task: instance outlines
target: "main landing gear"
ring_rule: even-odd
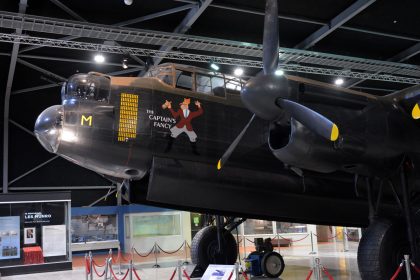
[[[369,179],[366,181],[369,206],[369,211],[370,225],[364,233],[361,239],[358,250],[358,264],[360,273],[363,280],[375,280],[390,279],[405,255],[409,255],[414,262],[419,260],[417,253],[418,247],[418,239],[413,222],[413,199],[411,199],[409,185],[407,182],[407,176],[409,169],[409,165],[406,161],[400,171],[397,185],[400,189],[396,190],[392,181],[381,182],[377,193],[376,204],[374,203],[375,199],[373,193],[372,183]],[[381,217],[378,212],[382,197],[383,192],[382,187],[389,187],[399,209],[400,214],[395,216]],[[414,279],[418,279],[416,275],[412,274]],[[402,201],[399,199],[402,195]]]
[[[238,255],[238,249],[236,241],[231,232],[234,229],[243,222],[246,221],[243,219],[227,218],[226,222],[222,216],[215,216],[216,226],[214,226],[212,221],[209,222],[209,225],[200,230],[193,238],[191,248],[191,258],[193,263],[196,264],[196,270],[198,269],[204,272],[209,264],[233,264],[236,262]]]

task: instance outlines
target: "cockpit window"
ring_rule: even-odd
[[[109,102],[110,84],[110,80],[105,76],[101,76],[93,74],[77,74],[72,76],[64,87],[65,89],[64,95],[65,99],[70,98],[89,100],[93,100],[103,102]],[[62,90],[62,96],[63,94],[63,88]]]

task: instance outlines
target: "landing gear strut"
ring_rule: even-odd
[[[402,201],[399,198],[391,181],[388,182],[391,188],[392,193],[401,212],[401,215],[391,218],[380,218],[377,212],[379,206],[373,204],[373,190],[368,179],[367,184],[370,224],[361,239],[358,250],[358,264],[360,273],[363,279],[375,280],[390,279],[395,270],[405,255],[409,255],[412,260],[418,260],[416,233],[413,225],[412,212],[410,205],[409,189],[409,185],[407,181],[407,172],[408,162],[405,162],[401,168],[398,180],[399,184]],[[382,183],[380,189],[378,196],[382,194]]]

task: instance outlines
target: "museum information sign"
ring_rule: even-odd
[[[0,217],[0,260],[5,259],[9,259],[20,258],[20,216],[7,216],[5,217]]]
[[[43,243],[42,241],[43,255],[44,257],[61,256],[66,255],[67,250],[66,225],[54,225],[52,226],[43,226],[42,229]]]

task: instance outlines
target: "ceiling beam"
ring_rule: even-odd
[[[175,28],[174,33],[183,34],[185,34],[202,14],[212,2],[212,0],[205,0],[203,1],[198,3],[192,8],[190,10],[181,23]],[[159,51],[170,51],[175,45],[171,44],[173,45],[162,46]],[[158,58],[154,60],[154,65],[158,65],[164,59],[162,58]],[[141,74],[139,75],[143,74],[145,73],[139,73]]]
[[[386,60],[388,61],[395,62],[403,62],[420,53],[420,42],[404,50],[390,58]],[[360,80],[354,79],[352,79],[346,82],[346,88],[349,88],[354,87],[363,82],[367,80],[365,79]],[[379,75],[380,71],[379,71],[378,71],[374,73]]]
[[[81,21],[86,21],[85,19],[75,12],[69,8],[61,2],[58,0],[50,0],[50,1],[59,7],[68,14],[74,18]]]
[[[120,22],[113,25],[113,26],[120,27],[125,27],[133,24],[138,23],[149,20],[164,16],[171,14],[177,13],[192,8],[196,5],[192,4],[188,4],[179,7],[173,8],[168,10],[155,13],[144,16],[129,20]],[[42,48],[42,46],[30,46],[21,50],[20,53],[31,51],[37,49]],[[74,40],[80,38],[80,37],[71,35],[71,36],[62,37],[60,40]],[[132,57],[133,59],[143,65],[145,65],[143,61],[137,57]],[[79,20],[83,22],[87,22],[85,19],[81,18]],[[76,16],[77,14],[71,10],[67,7],[68,10],[73,12]],[[60,2],[57,0],[49,0],[55,2]]]
[[[403,35],[388,33],[377,31],[360,28],[347,26],[342,25],[337,28],[357,32],[386,37],[411,41],[418,42],[420,41],[420,38]],[[251,14],[259,15],[264,16],[264,12],[252,9],[246,8],[240,8],[227,5],[220,4],[216,4],[212,3],[210,7],[234,11]],[[312,19],[305,18],[291,15],[287,15],[279,14],[279,19],[289,20],[292,21],[312,24],[319,25],[324,25],[328,24],[328,22]],[[174,0],[178,2],[189,3],[198,3],[194,0]]]
[[[16,66],[20,43],[16,41],[13,45],[10,62],[8,76],[5,93],[4,109],[3,130],[3,176],[2,189],[3,193],[8,193],[8,177],[9,169],[8,171],[9,157],[9,119],[10,101],[11,93],[13,82]],[[27,5],[27,0],[20,0],[19,7],[19,13],[23,15],[26,11]],[[22,29],[16,29],[16,34],[21,35],[22,33]]]
[[[8,183],[9,186],[19,180],[23,178],[37,170],[48,164],[59,157],[58,155],[57,155],[53,157],[36,166],[28,171],[17,177],[12,180]]]
[[[401,52],[389,59],[390,61],[397,62],[402,62],[407,60],[416,55],[420,53],[420,43],[416,43],[416,44],[408,48]]]
[[[176,13],[186,10],[188,10],[196,6],[194,5],[196,4],[189,4],[185,5],[166,10],[159,12],[140,17],[133,19],[125,21],[120,22],[116,24],[114,25],[122,27],[127,26],[138,23],[157,18]]]
[[[17,62],[30,68],[37,71],[42,73],[46,75],[62,82],[66,81],[67,79],[48,70],[42,68],[26,61],[19,58],[17,58]]]
[[[377,0],[358,0],[342,12],[335,17],[325,25],[310,35],[305,39],[301,42],[295,46],[295,48],[302,49],[307,49],[311,47],[324,38],[358,14],[369,6]]]
[[[281,48],[280,51],[283,57],[288,57],[288,61],[294,61],[295,57],[297,63],[291,63],[280,65],[285,71],[296,72],[334,76],[340,76],[350,78],[379,80],[383,81],[414,84],[420,84],[420,74],[419,67],[412,65],[390,62],[320,53]],[[13,42],[18,39],[21,44],[30,44],[47,46],[61,48],[94,51],[98,51],[110,53],[126,54],[128,53],[148,57],[166,58],[176,60],[193,61],[207,64],[208,62],[212,60],[220,64],[261,68],[262,63],[261,60],[240,59],[232,57],[224,56],[224,57],[193,53],[174,51],[161,51],[154,49],[150,49],[114,46],[72,41],[63,41],[55,39],[0,33],[0,41],[5,42]],[[368,71],[380,71],[385,74],[377,74]],[[405,76],[398,76],[402,70]],[[306,65],[301,65],[302,58]],[[339,64],[341,69],[336,69]],[[311,60],[314,56],[315,61]],[[345,71],[342,69],[350,69]]]

